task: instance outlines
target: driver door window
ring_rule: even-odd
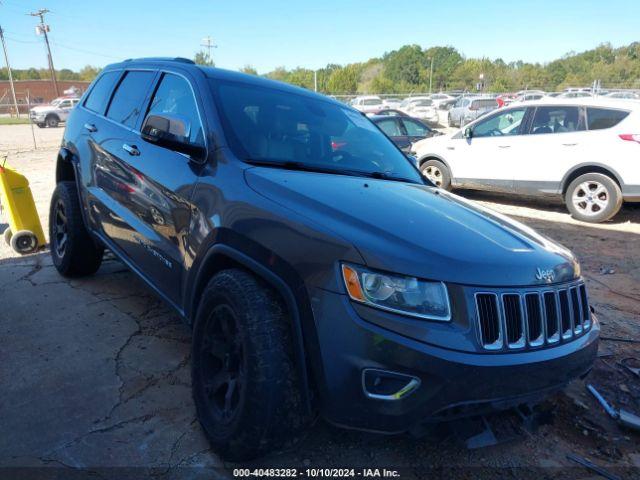
[[[519,135],[523,133],[523,119],[527,108],[509,110],[492,116],[476,124],[473,128],[473,138],[492,137]]]
[[[204,146],[204,135],[195,99],[189,83],[183,78],[177,75],[165,73],[154,95],[150,106],[147,115],[155,114],[160,115],[166,114],[178,116],[187,121],[190,126],[189,133],[189,139],[191,143],[198,145]]]

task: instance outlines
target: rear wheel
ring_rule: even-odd
[[[620,187],[613,179],[606,175],[599,173],[588,173],[579,176],[569,185],[565,194],[565,203],[573,218],[583,221],[593,223],[602,222],[611,218],[618,213],[622,204],[622,195]]]
[[[428,160],[422,164],[420,168],[422,175],[435,185],[446,190],[451,190],[451,179],[449,170],[444,163],[433,159],[432,160]]]
[[[250,459],[280,447],[293,438],[304,425],[300,390],[294,362],[290,323],[285,307],[274,291],[245,271],[233,269],[217,273],[203,292],[195,321],[192,346],[192,389],[199,420],[213,447],[227,459],[234,461]]]
[[[454,126],[453,123],[450,111],[448,114],[447,120],[448,118],[448,125],[449,127],[453,127]]]
[[[50,208],[49,227],[51,254],[54,265],[60,274],[70,277],[89,275],[96,272],[101,265],[104,248],[95,242],[85,227],[81,212],[81,208],[75,183],[70,181],[59,182],[53,194]]]

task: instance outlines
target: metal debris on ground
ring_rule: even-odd
[[[635,430],[640,431],[640,417],[632,413],[622,409],[616,411],[593,386],[589,384],[587,388],[598,401],[610,417],[617,421],[620,426]]]
[[[640,340],[633,339],[629,338],[613,337],[603,336],[599,336],[600,340],[613,341],[617,342],[630,343],[640,343]]]
[[[632,366],[628,364],[633,362],[637,365],[640,365],[640,359],[633,357],[628,357],[621,360],[618,364],[634,375],[640,378],[640,366]]]
[[[567,454],[566,458],[587,468],[597,474],[610,480],[622,480],[621,478],[594,464],[590,461],[586,459],[575,454],[569,453],[571,454]]]

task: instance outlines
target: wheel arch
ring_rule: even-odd
[[[76,174],[75,167],[72,161],[73,157],[72,153],[67,149],[63,147],[59,150],[56,163],[56,184],[57,184],[63,181],[76,181]]]
[[[284,302],[290,317],[294,347],[295,361],[302,389],[303,398],[307,413],[313,412],[311,391],[312,383],[309,377],[309,366],[307,361],[303,330],[303,316],[311,314],[310,305],[303,288],[294,289],[278,274],[258,260],[231,245],[223,243],[217,243],[207,248],[194,272],[190,275],[191,279],[185,282],[185,317],[189,323],[193,323],[201,295],[210,279],[218,272],[230,268],[239,268],[254,274],[277,292]]]
[[[575,166],[565,174],[561,182],[561,193],[564,197],[571,182],[581,175],[589,173],[600,173],[608,176],[614,180],[622,190],[624,183],[618,173],[611,167],[603,164],[590,162],[588,163],[583,163]]]
[[[56,113],[50,112],[52,113],[48,113],[45,117],[45,121],[50,118],[54,118],[59,122],[61,122],[61,120],[58,114]]]

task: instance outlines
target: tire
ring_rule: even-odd
[[[3,237],[5,242],[8,246],[11,246],[11,242],[12,232],[10,228],[8,226],[3,233]]]
[[[449,113],[447,117],[448,121],[448,123],[447,121],[449,127],[454,127],[452,120],[451,113]]]
[[[604,174],[598,173],[588,173],[579,176],[570,183],[565,194],[565,203],[573,218],[584,222],[595,223],[603,222],[615,216],[621,208],[623,199],[620,187],[612,178]]]
[[[195,321],[192,346],[192,392],[199,420],[213,448],[229,461],[248,460],[283,446],[300,432],[306,424],[294,359],[290,323],[284,306],[274,291],[250,274],[242,270],[232,269],[219,272],[213,277],[202,294]]]
[[[10,240],[10,244],[12,249],[16,252],[23,255],[35,252],[38,248],[38,241],[36,236],[33,232],[25,230],[21,230],[11,235]]]
[[[58,184],[52,196],[50,211],[49,229],[51,253],[53,263],[59,273],[66,277],[76,277],[89,275],[95,273],[101,265],[104,250],[103,246],[96,243],[87,230],[82,217],[77,188],[74,182],[66,181]]]
[[[58,117],[54,115],[49,115],[51,116],[46,117],[45,122],[46,126],[50,128],[54,128],[58,127],[59,123],[59,121]]]
[[[421,164],[420,168],[422,175],[433,183],[438,187],[447,190],[451,190],[451,178],[449,170],[445,164],[439,160],[431,159]]]

